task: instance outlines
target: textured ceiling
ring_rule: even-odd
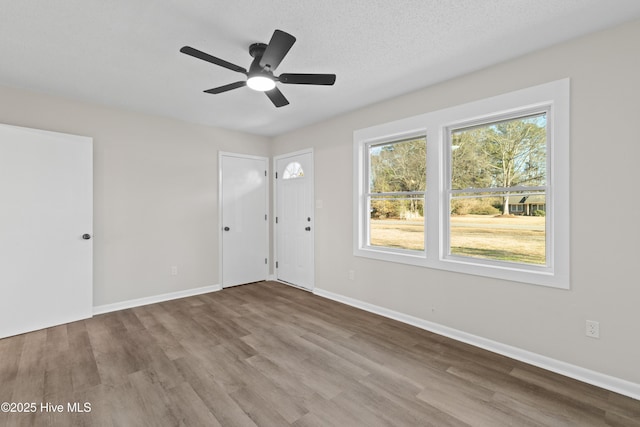
[[[640,17],[640,0],[326,0],[314,2],[287,0],[251,1],[179,0],[0,0],[0,85],[16,87],[199,123],[264,135],[275,135],[500,62],[568,39]],[[275,28],[294,34],[297,41],[275,73],[337,73],[336,86],[279,85],[291,105],[276,109],[264,94],[243,88],[217,95],[204,94],[203,90],[240,80],[244,76],[178,52],[186,44],[246,68],[251,62],[247,47],[254,42],[268,42]]]

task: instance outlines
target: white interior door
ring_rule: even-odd
[[[0,338],[87,318],[92,316],[92,217],[92,138],[83,137],[4,125],[0,126]]]
[[[277,264],[276,273],[277,279],[310,290],[314,288],[314,221],[313,202],[314,198],[313,169],[313,155],[311,151],[277,157],[275,161],[277,174],[276,179],[276,260]]]
[[[222,263],[222,286],[226,287],[266,280],[268,273],[268,223],[267,158],[226,153],[220,153],[220,175],[221,189],[220,193],[222,246],[221,251]]]

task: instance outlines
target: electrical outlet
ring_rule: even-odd
[[[171,276],[177,276],[178,274],[178,267],[176,266],[171,266],[170,271]]]
[[[599,322],[590,320],[586,320],[586,335],[589,337],[595,338],[599,338]]]
[[[349,280],[355,280],[355,271],[353,270],[349,270],[348,272],[348,276]]]

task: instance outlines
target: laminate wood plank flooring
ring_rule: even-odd
[[[276,282],[262,282],[230,288],[212,293],[95,316],[90,319],[0,340],[0,403],[35,404],[35,413],[0,413],[0,426],[224,426],[239,427],[272,426],[355,426],[640,426],[640,401],[635,400],[407,325],[323,298]],[[46,411],[41,405],[64,405],[61,412]]]

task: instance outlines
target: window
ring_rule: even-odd
[[[291,162],[286,166],[284,170],[282,179],[286,180],[290,179],[294,179],[304,177],[304,171],[301,164],[298,162]]]
[[[419,137],[405,140],[371,144],[367,144],[368,188],[365,202],[368,208],[367,225],[367,245],[401,250],[424,251],[424,201],[426,185],[426,137]]]
[[[450,257],[468,257],[496,261],[540,265],[548,265],[546,246],[546,217],[534,216],[529,207],[529,198],[544,200],[546,195],[547,155],[547,110],[534,113],[520,112],[513,117],[488,120],[447,129],[448,162],[450,169],[447,186],[450,203],[448,223],[448,241],[447,252]]]
[[[354,254],[358,256],[561,288],[569,288],[569,80],[565,79],[471,103],[372,127],[354,132]]]

